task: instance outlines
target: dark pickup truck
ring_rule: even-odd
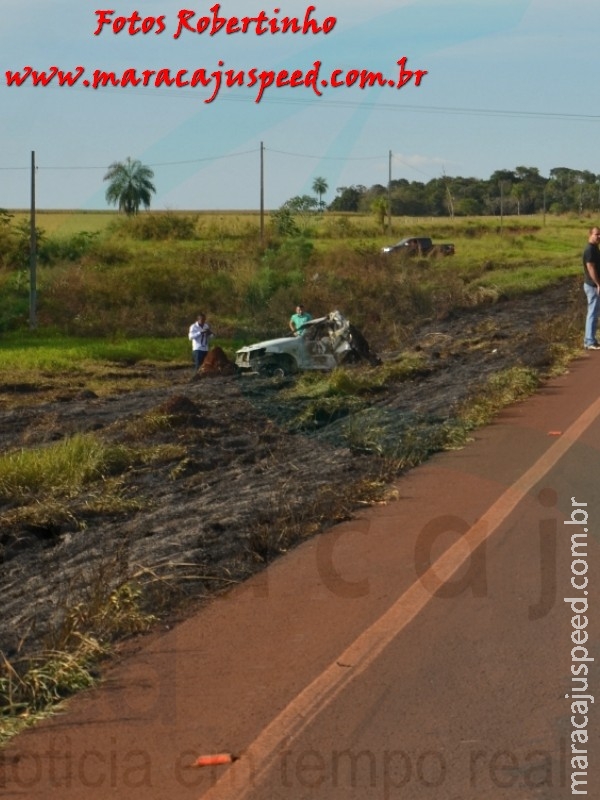
[[[409,255],[438,255],[447,256],[454,255],[455,251],[454,244],[435,244],[430,237],[406,237],[393,245],[387,246],[382,249],[382,253],[405,253]]]

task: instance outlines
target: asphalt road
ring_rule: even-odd
[[[439,455],[398,482],[396,501],[372,509],[297,548],[262,573],[170,630],[158,632],[125,649],[121,659],[107,670],[101,687],[72,699],[65,713],[22,735],[0,755],[0,786],[2,798],[158,800],[381,800],[386,798],[452,800],[565,800],[576,791],[600,798],[600,712],[592,702],[598,685],[600,609],[600,494],[597,489],[600,466],[600,355],[589,354],[527,401],[506,411],[462,450]],[[193,767],[199,755],[233,754],[232,764]]]

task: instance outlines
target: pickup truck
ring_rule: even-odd
[[[405,253],[409,255],[436,255],[447,256],[454,255],[455,251],[454,244],[435,244],[430,237],[405,237],[395,244],[382,248],[382,253]]]

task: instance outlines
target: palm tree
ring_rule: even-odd
[[[152,182],[154,175],[153,171],[138,160],[128,157],[125,162],[115,162],[110,165],[103,180],[111,182],[106,192],[106,199],[109,204],[118,205],[119,210],[129,216],[137,214],[140,207],[150,208],[151,194],[157,191]]]
[[[322,200],[322,196],[327,192],[328,188],[328,184],[326,180],[322,177],[316,177],[312,185],[312,190],[318,195],[319,199],[318,204],[319,210],[323,210],[324,204]]]

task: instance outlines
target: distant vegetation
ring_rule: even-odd
[[[321,212],[288,208],[283,223],[279,213],[268,214],[261,242],[259,214],[221,213],[145,212],[129,217],[113,212],[37,212],[37,322],[40,330],[64,335],[102,337],[115,342],[137,337],[183,337],[199,308],[206,311],[219,337],[238,342],[285,332],[290,312],[299,300],[316,316],[338,307],[379,344],[400,345],[406,332],[419,320],[524,291],[536,290],[565,276],[580,274],[579,255],[593,218],[579,215],[442,218],[393,217],[390,230],[381,231],[381,219],[375,214]],[[26,328],[28,324],[29,280],[29,218],[24,212],[1,212],[0,217],[0,332]],[[382,255],[381,246],[408,234],[432,236],[436,241],[454,241],[457,255],[450,259],[402,259],[401,255]]]
[[[589,171],[558,167],[550,170],[548,178],[542,176],[537,168],[520,166],[512,170],[497,170],[487,179],[444,176],[423,182],[400,179],[391,181],[389,187],[375,184],[369,188],[359,185],[337,188],[337,196],[328,207],[330,211],[367,212],[383,200],[392,215],[430,216],[517,215],[542,214],[546,212],[554,214],[597,212],[600,208],[600,176]]]

